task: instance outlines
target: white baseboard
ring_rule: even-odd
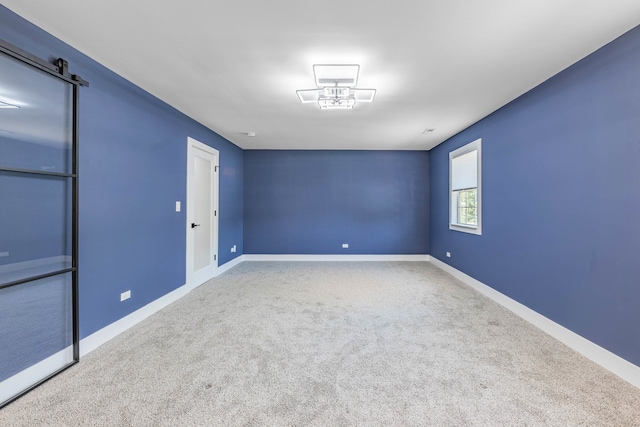
[[[640,367],[633,364],[549,319],[453,267],[429,255],[292,255],[244,254],[230,261],[218,268],[217,275],[223,274],[245,261],[415,261],[430,262],[511,311],[579,353],[640,389]],[[80,347],[82,357],[146,318],[187,294],[191,289],[184,285],[87,337],[81,340]]]
[[[15,263],[0,265],[0,273],[7,273],[19,270],[31,269],[35,268],[48,266],[54,264],[61,264],[66,263],[70,264],[72,260],[71,256],[62,255],[47,258],[37,259]]]
[[[64,269],[71,266],[72,257],[63,255],[61,256],[57,256],[14,263],[0,265],[0,275],[4,284],[12,281],[21,279],[25,277],[29,277]]]
[[[186,285],[184,285],[157,299],[124,317],[116,321],[88,336],[80,341],[80,357],[84,356],[97,348],[163,308],[187,294],[189,291]]]
[[[640,389],[640,368],[624,359],[564,327],[494,289],[441,261],[431,256],[430,262],[463,282],[482,294],[490,298],[574,350]]]
[[[73,347],[70,346],[62,350],[8,378],[0,383],[0,405],[2,404],[31,386],[52,374],[73,361]]]
[[[423,261],[429,261],[430,256],[421,254],[415,255],[411,254],[403,255],[342,255],[338,254],[330,255],[307,255],[285,254],[245,254],[242,261]]]
[[[84,356],[133,326],[172,303],[178,300],[194,289],[187,285],[184,285],[157,299],[135,311],[88,336],[81,340],[80,345],[80,357]],[[243,256],[239,256],[217,268],[216,277],[241,263]]]
[[[184,285],[161,297],[130,314],[97,331],[81,340],[80,345],[80,357],[84,356],[128,329],[190,292],[194,288]],[[216,276],[222,274],[238,265],[244,261],[429,261],[429,255],[248,255],[244,254],[237,257],[217,268]]]
[[[216,277],[230,270],[239,264],[244,261],[244,255],[240,255],[232,260],[218,267]]]

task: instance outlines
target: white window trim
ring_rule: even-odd
[[[449,153],[449,229],[451,230],[478,235],[482,235],[482,173],[481,138],[480,138],[472,142]],[[453,174],[452,167],[452,160],[460,156],[475,150],[477,153],[477,226],[462,225],[453,223],[453,201],[452,178]]]

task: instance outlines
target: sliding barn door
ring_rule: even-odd
[[[77,283],[77,126],[75,114],[77,101],[78,81],[67,73],[65,63],[47,64],[3,42],[0,46],[0,407],[78,360]]]

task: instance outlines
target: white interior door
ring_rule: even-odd
[[[187,237],[187,251],[186,268],[187,284],[192,288],[198,286],[215,276],[218,265],[217,254],[218,218],[217,214],[218,206],[218,165],[219,155],[218,151],[189,137],[188,139],[187,192],[187,225],[186,229]]]

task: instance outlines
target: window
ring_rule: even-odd
[[[450,217],[449,228],[452,230],[481,235],[481,139],[479,139],[449,153],[450,187]]]

